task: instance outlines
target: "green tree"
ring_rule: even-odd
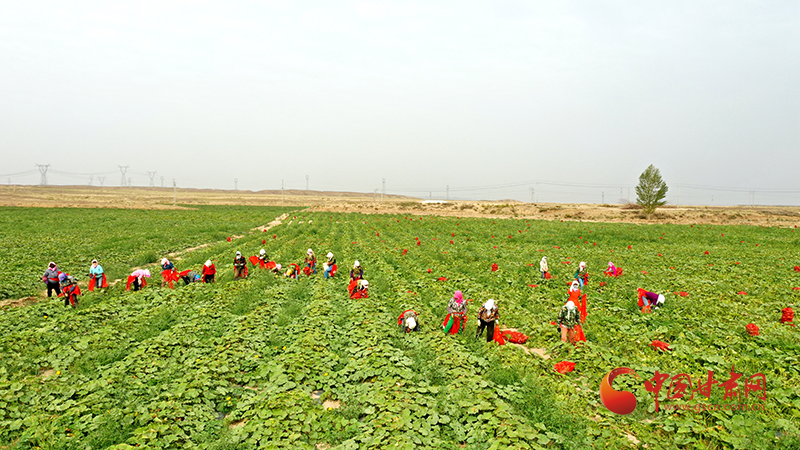
[[[639,177],[639,183],[636,188],[637,200],[637,204],[641,206],[644,213],[649,215],[653,213],[657,207],[665,205],[666,201],[665,199],[668,187],[662,178],[659,170],[651,164]]]

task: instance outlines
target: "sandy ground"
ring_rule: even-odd
[[[178,189],[174,191],[170,188],[63,186],[12,186],[0,186],[0,206],[69,207],[82,207],[160,209],[186,208],[197,205],[308,206],[311,211],[321,211],[455,216],[460,217],[522,218],[529,219],[591,221],[636,223],[677,223],[736,224],[793,227],[800,225],[800,207],[750,206],[679,206],[669,205],[659,209],[652,217],[644,217],[639,210],[620,205],[533,203],[509,201],[453,201],[443,204],[425,203],[420,199],[387,195],[383,201],[374,201],[373,194],[292,190],[282,191],[243,191],[199,189]]]

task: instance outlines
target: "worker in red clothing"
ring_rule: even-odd
[[[202,269],[202,278],[203,283],[214,283],[215,281],[216,268],[215,267],[211,260],[207,260],[204,265]]]
[[[398,318],[398,325],[401,326],[404,333],[414,332],[419,331],[418,314],[412,308],[403,312]]]

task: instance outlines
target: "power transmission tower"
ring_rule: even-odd
[[[382,190],[381,201],[384,201],[384,196],[386,191],[385,189],[385,185],[386,179],[384,178],[383,177],[382,182],[383,185]]]
[[[93,180],[94,176],[92,175],[90,175],[89,180],[89,186],[92,186],[93,184]]]
[[[160,177],[161,182],[161,186],[162,188],[164,187],[164,183],[165,177],[163,176]]]
[[[47,185],[48,183],[46,174],[49,168],[50,164],[43,165],[41,164],[36,164],[37,167],[41,174],[40,185]]]
[[[126,186],[126,177],[125,175],[129,167],[130,166],[120,166],[122,165],[118,166],[118,167],[121,173],[121,186]]]
[[[154,179],[157,172],[155,171],[152,172],[148,171],[147,172],[147,173],[150,179],[150,187],[154,187]]]
[[[307,175],[305,176],[306,180],[306,191],[310,190],[309,189],[309,175]]]
[[[98,179],[101,187],[102,186],[103,186],[104,181],[106,177],[104,176],[99,176]]]
[[[238,190],[238,178],[235,178],[234,180],[235,186],[235,190]]]

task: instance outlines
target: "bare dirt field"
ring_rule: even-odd
[[[135,187],[46,186],[12,186],[0,186],[0,206],[160,209],[189,208],[195,205],[303,206],[315,211],[382,213],[468,217],[522,218],[531,219],[618,222],[633,223],[677,223],[735,224],[792,227],[800,225],[800,207],[758,206],[665,206],[648,218],[631,206],[608,204],[583,204],[527,203],[512,201],[452,201],[445,203],[424,203],[421,199],[388,195],[382,201],[374,199],[373,194],[292,190],[282,191],[243,191],[200,189],[182,189]]]

